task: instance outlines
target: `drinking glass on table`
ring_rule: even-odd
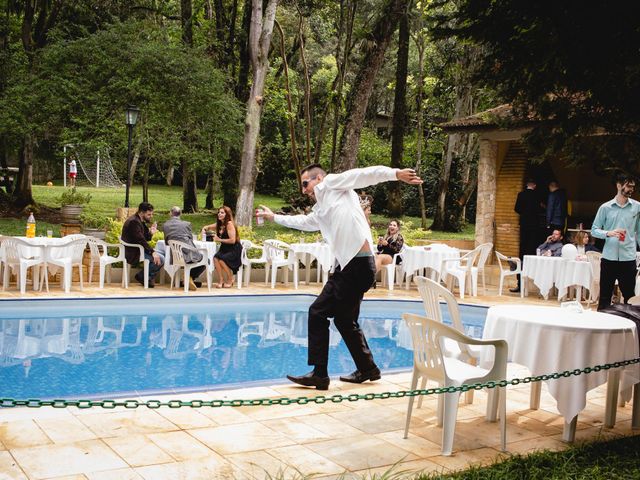
[[[53,231],[51,229],[47,229],[46,234],[47,238],[52,238],[53,236]]]

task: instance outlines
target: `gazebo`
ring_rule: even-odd
[[[533,120],[505,128],[504,124],[511,120],[511,106],[507,104],[466,117],[439,125],[447,133],[475,133],[479,135],[480,152],[478,170],[476,225],[476,245],[491,241],[497,250],[506,255],[519,255],[519,219],[514,207],[518,192],[522,190],[526,178],[531,177],[536,179],[541,198],[546,199],[548,182],[554,178],[566,191],[571,207],[568,228],[574,227],[581,222],[588,228],[600,204],[614,196],[614,188],[608,175],[598,173],[595,163],[578,168],[570,165],[569,159],[559,158],[536,163],[532,161],[522,141],[524,135],[532,128]]]

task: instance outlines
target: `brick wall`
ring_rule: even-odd
[[[495,217],[495,249],[508,256],[517,256],[519,252],[519,216],[514,210],[517,194],[522,190],[528,162],[527,152],[519,142],[510,142],[508,150],[497,177]]]

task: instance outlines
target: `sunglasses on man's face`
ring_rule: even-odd
[[[310,177],[310,179],[309,180],[305,180],[301,182],[302,187],[306,189],[311,181],[315,180],[317,178],[317,174],[316,176]]]

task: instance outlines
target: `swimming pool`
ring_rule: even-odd
[[[299,374],[307,372],[307,308],[316,297],[311,295],[275,295],[271,296],[228,296],[181,298],[147,298],[52,300],[9,300],[0,302],[0,398],[106,398],[145,394],[197,391],[282,381],[287,373]],[[359,320],[378,364],[385,372],[412,367],[411,339],[400,315],[405,312],[424,314],[422,302],[398,300],[364,300]],[[331,376],[351,372],[355,367],[339,334],[332,324],[331,331],[329,372]],[[486,314],[485,307],[461,306],[462,319],[468,334],[481,337]]]

